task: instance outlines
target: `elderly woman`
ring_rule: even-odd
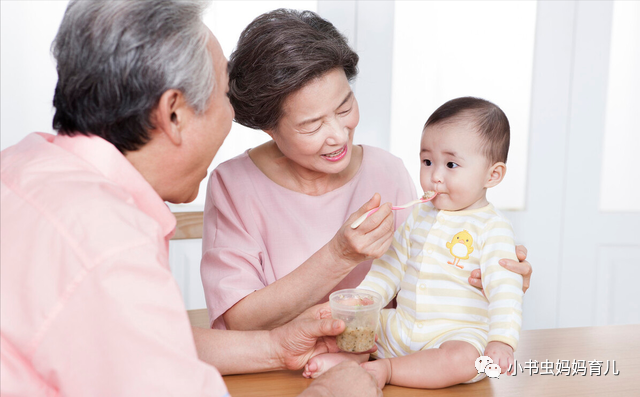
[[[391,213],[390,203],[404,203],[416,198],[416,189],[401,160],[383,150],[363,145],[352,145],[355,129],[359,121],[358,103],[348,83],[356,77],[358,56],[332,24],[314,13],[280,9],[258,17],[244,30],[230,59],[229,95],[238,124],[265,131],[273,139],[218,166],[211,175],[206,199],[201,273],[212,327],[234,329],[270,329],[293,319],[306,309],[324,300],[334,290],[357,286],[369,270],[372,260],[382,255],[390,245],[393,232],[406,218],[407,212]],[[527,287],[531,268],[527,262],[506,261],[507,267],[525,276]],[[379,206],[382,201],[386,203],[356,230],[348,226],[367,210]],[[468,279],[471,284],[479,286],[479,272]],[[524,261],[527,252],[522,246],[519,258]]]

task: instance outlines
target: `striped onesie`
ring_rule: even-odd
[[[502,258],[517,260],[512,227],[509,221],[490,204],[480,209],[457,211],[436,210],[430,202],[415,207],[403,225],[395,232],[392,244],[384,256],[374,261],[370,271],[358,288],[374,290],[383,296],[383,307],[397,295],[397,309],[382,309],[377,352],[372,355],[378,359],[403,356],[419,351],[438,347],[446,341],[459,340],[472,344],[482,356],[488,341],[501,341],[516,349],[521,325],[522,276],[507,270],[497,263]],[[486,296],[467,282],[471,271],[481,268],[483,286]],[[477,376],[473,381],[479,380],[484,376]]]

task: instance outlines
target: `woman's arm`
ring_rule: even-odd
[[[362,214],[380,205],[380,197],[377,193],[371,200],[349,217],[333,239],[288,275],[273,283],[246,296],[223,314],[224,321],[228,329],[242,330],[257,329],[272,329],[288,322],[310,307],[316,304],[356,266],[363,261],[379,257],[385,252],[391,242],[394,225],[393,217],[389,204],[383,205],[380,210],[370,217],[357,229],[351,229],[350,224]]]
[[[501,259],[499,263],[502,266],[511,271],[519,274],[523,276],[523,292],[527,291],[530,285],[530,281],[532,273],[532,267],[529,262],[526,261],[527,253],[527,248],[519,244],[516,248],[516,254],[519,262],[508,259]],[[479,269],[472,271],[468,281],[473,286],[482,289],[481,273]]]

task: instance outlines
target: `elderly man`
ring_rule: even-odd
[[[1,394],[29,396],[62,395],[67,396],[228,395],[220,374],[301,368],[311,356],[336,348],[329,335],[336,335],[344,329],[342,321],[300,319],[272,331],[244,332],[192,329],[168,263],[168,241],[175,227],[175,219],[163,201],[179,203],[193,200],[212,160],[229,131],[234,113],[226,95],[228,84],[226,62],[218,42],[202,22],[203,3],[196,1],[103,2],[73,1],[69,4],[53,46],[59,78],[54,97],[55,114],[53,122],[58,136],[35,133],[2,152],[1,175],[2,224],[1,247]],[[302,395],[382,395],[371,376],[355,364],[339,367],[316,380]]]

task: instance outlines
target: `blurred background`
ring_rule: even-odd
[[[510,119],[512,134],[507,177],[498,187],[490,190],[489,199],[513,221],[518,243],[526,245],[534,271],[531,288],[525,296],[523,329],[640,323],[640,303],[633,291],[640,277],[640,201],[640,169],[634,162],[640,151],[640,1],[268,1],[213,1],[204,20],[219,40],[226,56],[230,55],[243,28],[259,14],[281,7],[316,11],[343,32],[360,57],[359,74],[353,85],[362,116],[354,141],[384,148],[402,159],[419,189],[419,141],[423,123],[436,108],[449,99],[469,95],[485,98],[499,105]],[[1,148],[10,147],[32,131],[51,132],[52,100],[57,72],[49,50],[68,1],[1,1]],[[183,293],[188,310],[205,307],[199,269],[201,242],[197,240],[171,241],[171,267]],[[234,124],[230,134],[209,169],[269,139],[265,133]],[[170,206],[174,212],[203,210],[206,179],[194,203]]]

